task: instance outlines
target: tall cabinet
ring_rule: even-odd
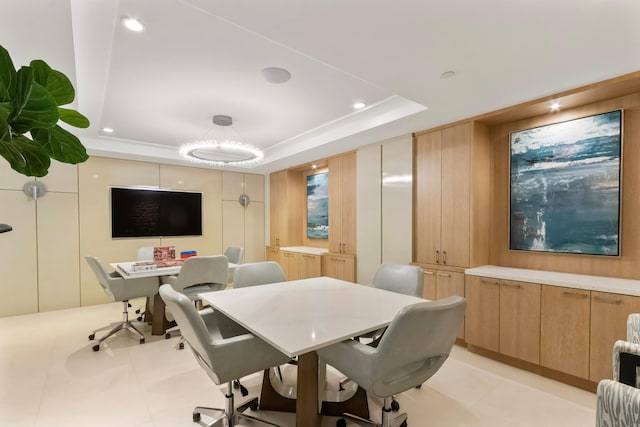
[[[270,195],[271,199],[270,210],[270,245],[275,247],[284,246],[295,246],[301,244],[303,219],[302,216],[305,190],[303,186],[302,174],[300,171],[288,170],[283,170],[270,175]]]

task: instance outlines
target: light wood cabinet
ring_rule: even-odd
[[[278,247],[281,246],[295,246],[301,244],[303,224],[302,209],[304,202],[304,191],[302,175],[300,171],[287,170],[270,174],[270,245]]]
[[[423,268],[424,280],[423,294],[422,297],[429,300],[436,300],[436,269],[429,269]]]
[[[322,267],[321,256],[317,255],[288,251],[282,251],[276,247],[267,247],[266,252],[266,257],[267,261],[274,261],[279,263],[283,270],[288,280],[295,280],[322,276]]]
[[[540,313],[541,285],[537,284],[504,280],[500,280],[500,305],[499,352],[506,355],[535,364],[539,364],[540,358]]]
[[[355,256],[351,255],[346,255],[329,253],[322,255],[322,275],[339,279],[351,282],[355,282]]]
[[[466,276],[465,293],[467,300],[467,307],[465,319],[465,341],[469,344],[493,351],[499,352],[500,348],[500,283],[498,279],[473,276]]]
[[[490,146],[487,126],[477,122],[468,122],[415,135],[414,143],[414,262],[418,263],[467,268],[473,265],[488,264],[489,242]]]
[[[438,269],[436,272],[436,299],[440,299],[452,296],[465,296],[465,277],[464,273]],[[465,333],[465,328],[464,324],[464,319],[458,330],[457,338],[464,341]]]
[[[316,277],[321,277],[321,256],[318,255],[306,254],[301,253],[299,256],[299,260],[298,273],[300,279]]]
[[[283,269],[288,280],[299,280],[299,259],[301,254],[295,252],[281,251],[281,265]]]
[[[590,291],[578,289],[543,285],[541,291],[541,313],[540,364],[545,367],[585,379],[589,379],[590,301]]]
[[[273,261],[278,263],[282,265],[281,257],[281,253],[279,249],[276,247],[272,247],[270,246],[266,248],[266,261]]]
[[[329,178],[329,251],[333,253],[346,254],[356,254],[356,156],[354,152],[341,156],[330,158],[328,162]]]
[[[606,378],[612,378],[612,351],[615,341],[621,339],[626,341],[626,322],[629,314],[640,312],[640,297],[592,291],[591,298],[590,356],[589,379],[596,382]]]

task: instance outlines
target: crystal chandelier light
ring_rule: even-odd
[[[223,115],[215,115],[213,119],[214,126],[220,126],[223,131],[220,137],[209,139],[205,136],[199,140],[181,145],[179,151],[181,156],[195,163],[221,167],[227,166],[250,167],[259,164],[262,160],[264,156],[263,152],[255,146],[229,138],[225,135],[224,128],[232,125],[233,121],[231,117]],[[207,133],[214,127],[212,126]]]

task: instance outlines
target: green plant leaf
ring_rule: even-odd
[[[51,94],[55,100],[58,106],[68,104],[74,101],[75,91],[71,82],[66,75],[56,70],[53,70],[44,60],[32,60],[30,66],[33,70],[35,81],[46,88]]]
[[[69,132],[57,125],[49,129],[33,129],[31,132],[33,139],[54,159],[66,163],[76,164],[86,161],[88,157],[86,150],[78,138]]]
[[[8,51],[0,45],[0,101],[9,101],[14,94],[16,82],[16,71]]]
[[[0,121],[3,121],[8,122],[10,115],[12,110],[10,102],[0,102]]]
[[[72,126],[80,128],[87,128],[90,124],[89,120],[85,116],[78,112],[74,110],[63,108],[59,108],[59,118],[64,122]]]
[[[14,119],[20,115],[28,100],[31,94],[34,81],[33,76],[33,70],[29,67],[21,67],[16,74],[16,84],[15,95],[12,100],[13,106],[11,119]]]
[[[50,166],[50,157],[43,148],[29,139],[23,136],[18,136],[10,140],[4,138],[0,139],[0,155],[6,159],[14,170],[23,175],[28,176],[42,177],[46,175]],[[0,128],[0,134],[4,133]]]
[[[56,125],[59,118],[58,108],[54,98],[44,87],[37,83],[33,82],[30,95],[20,114],[12,120],[10,120],[13,132],[22,134],[35,128],[50,128]]]

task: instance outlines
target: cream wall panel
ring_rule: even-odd
[[[37,225],[38,277],[39,311],[46,311],[78,307],[80,302],[79,258],[78,197],[76,193],[62,193],[50,192],[37,200]]]
[[[411,135],[406,137],[383,143],[382,148],[382,201],[381,205],[382,215],[382,262],[406,264],[410,263],[412,259],[412,203],[413,199],[412,184],[412,167],[413,148]]]
[[[221,254],[223,250],[222,243],[222,214],[223,172],[215,170],[169,165],[160,165],[160,187],[165,188],[179,190],[202,192],[203,210],[203,236],[161,238],[161,245],[176,246],[176,252],[188,250],[196,250],[199,255],[212,255]]]
[[[78,166],[76,165],[68,164],[55,161],[52,161],[48,174],[44,177],[35,179],[42,182],[46,185],[48,192],[55,192],[78,193]]]
[[[356,220],[358,225],[357,230],[357,279],[359,283],[367,284],[371,282],[376,271],[381,262],[382,244],[381,226],[382,222],[381,211],[381,196],[382,152],[380,143],[358,149],[356,156],[357,164],[356,170],[357,192]]]
[[[241,247],[245,248],[245,208],[236,201],[223,201],[223,250],[219,253],[223,253],[224,249],[230,246]]]
[[[238,200],[239,196],[245,192],[244,187],[244,174],[235,172],[222,171],[222,200]]]
[[[13,190],[18,190],[22,191],[23,186],[25,183],[33,180],[33,178],[27,177],[20,174],[13,170],[6,161],[3,157],[0,161],[0,189]]]
[[[138,247],[160,245],[160,239],[112,239],[111,235],[109,187],[114,186],[152,186],[157,187],[159,183],[159,164],[98,157],[91,157],[88,161],[80,164],[78,173],[79,185],[80,262],[80,284],[81,305],[92,305],[111,301],[104,293],[93,273],[84,259],[85,256],[98,256],[105,264],[121,261],[135,259]]]
[[[35,216],[35,202],[27,197],[21,190],[0,190],[0,222],[13,226],[13,231],[0,234],[0,307],[0,316],[10,316],[37,312],[38,307],[37,282],[36,221]],[[18,174],[14,172],[5,174],[2,178]],[[6,172],[4,165],[0,170]]]
[[[244,191],[250,198],[252,202],[265,202],[265,175],[248,174],[244,174],[244,185],[245,183]]]
[[[265,235],[264,231],[265,223],[265,206],[264,202],[254,202],[252,201],[245,210],[245,250],[244,263],[265,261]]]

